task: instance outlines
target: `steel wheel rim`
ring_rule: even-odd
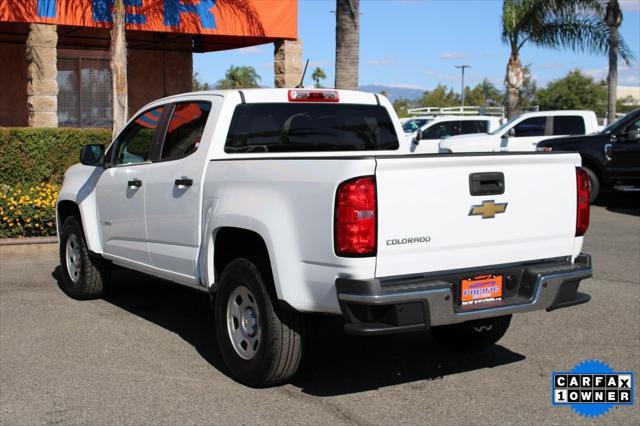
[[[233,347],[236,352],[242,359],[249,360],[254,358],[260,346],[261,340],[261,324],[258,305],[254,296],[249,289],[243,286],[237,286],[231,293],[228,300],[226,313],[228,334]]]
[[[78,282],[80,277],[81,265],[81,245],[80,240],[75,234],[71,234],[68,238],[66,244],[65,255],[67,271],[70,278],[74,283]]]

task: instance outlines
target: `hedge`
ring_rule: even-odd
[[[66,169],[73,164],[78,162],[81,147],[87,144],[109,144],[111,140],[111,131],[104,129],[37,128],[0,128],[0,184],[12,186],[20,184],[33,186],[45,183],[61,184]]]
[[[95,143],[107,145],[111,139],[111,132],[104,129],[30,128],[0,128],[0,238],[42,236],[55,235],[55,213],[54,208],[58,191],[63,179],[65,170],[79,160],[80,149],[83,145]]]

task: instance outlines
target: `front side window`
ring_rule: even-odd
[[[546,117],[531,117],[533,118],[526,119],[514,127],[515,133],[515,137],[527,137],[544,136],[545,134]]]
[[[125,128],[118,137],[116,142],[114,155],[112,160],[114,165],[120,165],[141,163],[149,161],[154,136],[164,108],[158,107],[147,111],[140,115]]]
[[[189,155],[197,150],[211,109],[211,104],[207,102],[187,102],[176,104],[170,120],[168,126],[161,154],[161,160],[167,160],[181,158]]]
[[[399,144],[391,118],[384,107],[375,105],[279,103],[239,104],[235,110],[225,146],[225,152],[230,153],[265,152],[303,152],[336,151],[390,150],[398,150]]]
[[[579,116],[554,116],[553,119],[553,135],[579,135],[585,133],[585,128],[584,119]]]
[[[460,135],[460,121],[447,121],[443,122],[439,122],[434,124],[423,132],[422,137],[424,139],[444,139],[456,135]]]

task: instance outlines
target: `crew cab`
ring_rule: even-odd
[[[636,191],[640,190],[640,109],[636,109],[611,124],[596,134],[545,140],[538,144],[538,150],[548,152],[552,151],[577,152],[581,155],[583,168],[590,178],[591,190],[591,202],[595,201],[602,188],[627,191],[632,190]]]
[[[512,314],[562,308],[587,302],[590,296],[577,292],[580,281],[591,276],[590,256],[580,252],[589,221],[588,180],[575,153],[549,153],[481,155],[413,155],[401,149],[402,128],[389,101],[384,96],[354,91],[288,89],[259,89],[201,92],[172,96],[150,103],[135,114],[109,147],[90,145],[83,147],[79,163],[68,169],[56,204],[61,268],[60,288],[74,299],[100,298],[108,284],[109,269],[116,264],[211,294],[218,346],[232,376],[243,383],[260,387],[290,380],[300,363],[308,318],[319,315],[342,316],[347,333],[366,335],[428,330],[444,345],[463,350],[492,345],[507,331]]]
[[[439,153],[439,142],[444,139],[458,135],[478,134],[482,133],[486,134],[495,130],[501,125],[502,118],[495,116],[453,116],[450,115],[446,116],[438,116],[429,121],[413,132],[410,136],[410,151],[416,153]]]
[[[525,113],[512,119],[499,128],[488,134],[464,135],[452,137],[442,141],[439,145],[440,151],[446,153],[471,152],[522,151],[536,151],[537,143],[545,139],[570,135],[583,135],[593,133],[599,130],[596,114],[592,111],[546,111]]]

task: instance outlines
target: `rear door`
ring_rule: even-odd
[[[207,140],[204,136],[207,122],[212,121],[215,98],[210,98],[214,100],[181,102],[171,105],[165,136],[157,154],[158,159],[148,168],[146,192],[146,212],[150,259],[152,266],[175,273],[187,278],[195,277],[195,262],[198,243],[200,200],[202,177],[207,155]]]
[[[576,202],[576,165],[580,162],[578,154],[535,155],[512,155],[378,158],[376,169],[378,212],[378,247],[376,276],[380,277],[439,271],[518,262],[571,255],[574,251]],[[504,192],[484,195],[471,195],[471,174],[487,174],[487,184],[501,172],[504,177]]]

